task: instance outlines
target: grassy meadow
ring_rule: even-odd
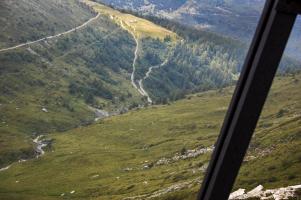
[[[43,157],[22,163],[14,163],[10,169],[0,172],[0,199],[7,199],[124,199],[141,195],[138,199],[194,199],[210,157],[210,152],[184,160],[180,159],[176,161],[161,165],[156,165],[157,161],[163,158],[171,158],[188,150],[214,145],[234,88],[227,88],[220,90],[214,90],[189,96],[185,99],[166,105],[150,107],[129,112],[125,114],[108,118],[86,127],[81,127],[62,133],[56,133],[46,136],[54,140],[51,146]],[[299,171],[301,166],[300,137],[301,110],[299,89],[301,84],[301,74],[292,76],[278,77],[274,84],[248,153],[235,187],[250,189],[260,184],[268,188],[273,188],[301,183],[301,177]]]

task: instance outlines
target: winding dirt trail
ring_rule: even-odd
[[[5,167],[4,167],[0,169],[0,172],[3,171],[7,170],[12,166],[10,165]]]
[[[0,49],[0,52],[5,52],[11,50],[17,49],[22,47],[27,46],[44,41],[60,37],[71,33],[83,28],[100,17],[101,14],[99,13],[94,17],[90,19],[81,25],[69,30],[55,35],[42,38],[37,40],[24,43],[11,47],[8,48]]]
[[[164,66],[165,65],[166,65],[169,60],[169,56],[159,65],[150,67],[145,75],[142,79],[140,79],[138,83],[139,83],[140,90],[144,93],[144,96],[146,96],[149,103],[152,104],[153,102],[149,95],[144,88],[143,81],[144,81],[149,78],[151,73],[152,73],[153,69],[157,69]]]
[[[139,40],[135,34],[136,30],[135,31],[135,27],[132,27],[128,24],[127,23],[120,20],[120,25],[122,28],[130,33],[135,41],[136,45],[134,53],[134,59],[132,65],[131,82],[131,83],[136,90],[143,96],[148,96],[147,92],[142,88],[138,86],[135,82],[135,76],[137,60],[139,55],[138,54],[140,46]],[[126,27],[127,26],[133,28],[133,31],[130,29]],[[125,25],[124,23],[126,23],[126,26]]]
[[[159,65],[155,66],[151,66],[148,70],[143,78],[138,81],[138,86],[135,81],[135,76],[137,60],[139,55],[138,54],[140,46],[139,40],[136,35],[135,32],[136,32],[135,27],[132,27],[128,24],[127,23],[120,20],[120,25],[122,28],[130,33],[134,39],[136,44],[136,46],[134,54],[134,58],[132,66],[131,81],[131,83],[133,86],[141,95],[146,97],[149,104],[152,104],[153,102],[150,96],[144,87],[143,82],[145,80],[149,78],[153,70],[153,69],[157,69],[165,65],[166,65],[169,60],[170,55],[168,55],[166,59]],[[130,27],[134,30],[133,31],[130,29],[126,27],[127,26]],[[124,22],[127,25],[125,26]],[[110,17],[113,18],[113,16]]]
[[[139,41],[134,35],[133,33],[134,39],[136,43],[136,46],[134,54],[134,58],[132,66],[133,70],[132,71],[131,78],[131,82],[134,87],[139,91],[139,93],[143,95],[143,93],[138,87],[135,82],[135,79],[136,65],[138,57],[139,45]]]

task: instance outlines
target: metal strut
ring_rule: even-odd
[[[242,72],[233,96],[226,116],[211,160],[200,191],[197,198],[199,200],[226,200],[228,199],[249,145],[261,112],[270,89],[279,64],[284,51],[295,21],[298,14],[301,14],[301,0],[267,0],[258,26],[243,67]]]

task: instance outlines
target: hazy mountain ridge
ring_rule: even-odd
[[[135,1],[130,4],[126,1],[106,0],[98,0],[107,4],[122,8],[134,10],[146,14],[153,14],[151,15],[161,16],[175,20],[184,24],[189,24],[198,28],[204,29],[218,33],[222,35],[227,36],[241,40],[248,44],[253,36],[265,1],[263,0],[250,0],[246,1],[242,0],[218,0],[214,1],[208,0],[188,0],[182,1],[174,6],[170,5],[168,1],[156,0],[158,1]],[[299,47],[301,43],[301,19],[299,18],[296,24],[287,49],[287,54],[294,57],[296,59],[301,60],[301,51]]]

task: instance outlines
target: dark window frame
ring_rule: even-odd
[[[267,0],[258,26],[250,48],[245,61],[240,78],[237,85],[226,116],[211,160],[200,191],[199,192],[197,199],[202,200],[227,200],[229,197],[250,142],[271,86],[291,32],[298,14],[301,14],[301,0]]]

